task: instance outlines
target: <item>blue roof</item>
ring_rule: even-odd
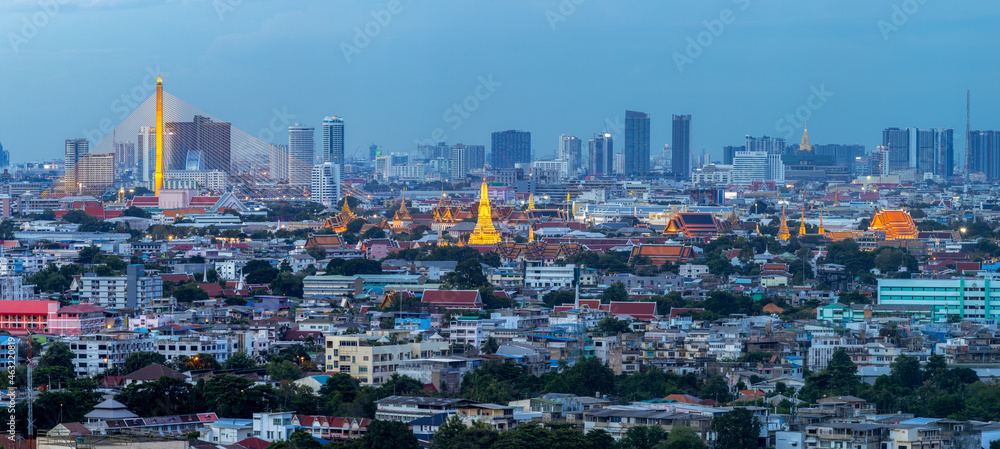
[[[441,413],[426,417],[418,418],[408,423],[410,425],[416,426],[420,425],[429,426],[439,426],[447,421],[450,415],[447,413]]]
[[[546,339],[550,340],[559,341],[569,342],[572,341],[577,341],[574,339],[559,337],[548,336],[544,335],[532,334],[533,335],[529,335],[529,337]]]
[[[909,425],[924,425],[936,422],[941,420],[944,418],[914,418],[900,422],[900,424]]]

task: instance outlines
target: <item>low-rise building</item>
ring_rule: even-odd
[[[517,422],[514,418],[514,407],[487,403],[471,403],[458,406],[458,416],[466,425],[470,425],[474,422],[478,421],[489,425],[498,431],[503,431],[512,429],[516,427]]]
[[[425,341],[417,343],[387,344],[373,345],[367,335],[347,335],[343,336],[326,336],[326,371],[349,374],[360,381],[362,385],[380,385],[398,371],[399,366],[409,360],[436,357],[448,355],[449,343],[442,341]]]
[[[122,365],[127,357],[134,352],[155,352],[152,338],[147,333],[121,330],[106,330],[93,334],[82,335],[67,337],[66,342],[75,356],[73,361],[75,371],[78,376],[88,376],[100,374],[112,367]]]
[[[442,413],[450,415],[457,414],[459,407],[470,404],[475,402],[466,399],[401,396],[392,396],[375,401],[377,407],[375,417],[378,420],[398,421],[408,423],[419,418],[433,416]]]

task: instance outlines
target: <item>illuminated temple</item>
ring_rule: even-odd
[[[868,229],[870,231],[881,231],[885,233],[885,240],[912,239],[917,237],[918,231],[910,214],[903,210],[881,210],[876,213]]]
[[[342,233],[347,230],[347,226],[350,222],[358,217],[350,210],[347,197],[345,197],[343,206],[341,212],[334,216],[328,217],[325,222],[325,226],[336,233]]]
[[[499,233],[495,228],[492,219],[492,211],[488,196],[488,189],[487,184],[483,182],[481,188],[481,196],[478,211],[478,217],[476,225],[468,241],[468,245],[494,245],[502,240]]]

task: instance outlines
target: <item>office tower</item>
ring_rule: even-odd
[[[284,144],[270,144],[270,154],[269,159],[271,179],[275,181],[287,181],[288,179],[289,156],[288,145]]]
[[[859,158],[864,158],[865,154],[865,149],[864,145],[854,144],[817,144],[812,145],[813,151],[816,155],[829,156],[833,156],[835,165],[854,165]]]
[[[725,146],[723,149],[723,165],[732,165],[733,163],[735,153],[743,151],[747,151],[745,146]]]
[[[690,139],[691,125],[691,114],[684,115],[672,115],[672,141],[671,145],[672,161],[672,170],[676,180],[686,180],[690,178],[691,166]]]
[[[568,172],[575,176],[583,168],[581,159],[582,145],[582,141],[578,138],[574,136],[561,135],[559,141],[559,145],[558,158],[566,160],[568,165]]]
[[[893,127],[887,128],[883,131],[883,147],[886,147],[889,154],[889,164],[888,171],[892,173],[909,168],[911,166],[910,161],[910,134],[909,129],[901,129]]]
[[[137,154],[139,170],[138,179],[147,186],[151,186],[154,181],[154,176],[156,168],[156,132],[154,127],[140,127],[137,139]]]
[[[388,178],[389,172],[389,168],[391,165],[390,156],[386,155],[378,155],[374,163],[374,170],[377,178],[385,182]]]
[[[768,169],[767,180],[771,180],[779,182],[784,182],[785,178],[785,168],[781,154],[768,154]]]
[[[994,181],[1000,178],[1000,132],[994,131],[980,131],[970,130],[969,155],[969,160],[968,164],[970,173],[980,172],[984,174],[989,181]]]
[[[940,146],[938,160],[938,174],[946,178],[954,176],[954,147],[953,143],[954,129],[950,128],[942,128],[940,132],[939,144]]]
[[[763,181],[768,179],[769,169],[769,154],[764,151],[743,151],[734,153],[732,177],[734,184],[749,184],[754,181]]]
[[[588,165],[588,174],[591,176],[609,176],[612,174],[614,161],[613,140],[610,133],[595,133],[595,137],[589,140]]]
[[[434,145],[418,145],[417,150],[417,156],[419,159],[427,161],[443,157],[450,158],[450,147],[444,142],[440,142]]]
[[[67,139],[65,142],[65,157],[64,161],[65,173],[65,177],[68,185],[66,191],[76,192],[79,186],[76,185],[77,179],[79,179],[78,166],[77,162],[86,154],[89,152],[89,142],[83,138],[78,139]]]
[[[452,182],[460,182],[464,180],[468,171],[468,150],[466,146],[462,144],[457,144],[452,147],[451,162],[451,178]]]
[[[322,146],[320,150],[322,158],[322,162],[331,162],[343,166],[344,162],[344,120],[338,116],[324,117],[322,124]]]
[[[317,202],[328,208],[335,207],[339,200],[341,192],[341,166],[330,162],[325,162],[313,166],[311,185],[311,200]]]
[[[113,150],[115,157],[116,170],[123,171],[136,165],[136,147],[134,143],[130,142],[113,142]]]
[[[209,171],[217,170],[231,175],[233,172],[231,164],[231,124],[223,122],[215,122],[207,117],[195,115],[191,122],[165,122],[164,151],[166,170],[186,170],[190,152],[201,152],[199,169]]]
[[[369,148],[369,161],[374,162],[377,156],[381,154],[381,149],[380,151],[379,146],[375,144],[371,144]]]
[[[649,172],[650,154],[650,119],[647,113],[626,110],[625,125],[624,176],[644,176]]]
[[[288,164],[288,177],[290,185],[306,186],[310,186],[314,154],[314,128],[302,126],[297,123],[293,126],[289,127]]]
[[[74,180],[78,192],[90,191],[93,192],[102,192],[114,183],[115,166],[113,153],[106,154],[82,154],[74,166]]]
[[[936,173],[936,157],[938,142],[937,133],[937,129],[915,129],[916,163],[917,173],[921,176],[927,173]]]
[[[468,155],[468,171],[483,171],[485,164],[485,145],[467,145]]]
[[[624,174],[626,169],[625,164],[626,166],[626,159],[625,154],[621,153],[615,153],[613,157],[614,161],[613,162],[613,174]]]
[[[2,144],[0,144],[0,168],[5,168],[10,166],[9,152],[3,148]]]
[[[746,139],[746,151],[750,151],[754,152],[761,151],[771,154],[783,155],[786,151],[786,143],[784,138],[771,137],[767,136],[757,137],[753,137],[747,134]]]
[[[529,163],[532,161],[531,144],[531,137],[530,132],[511,130],[506,131],[492,133],[491,152],[491,164],[493,169],[514,168],[516,163]]]

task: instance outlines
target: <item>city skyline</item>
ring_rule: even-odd
[[[108,119],[110,128],[138,100],[152,94],[150,73],[163,73],[173,92],[216,112],[215,116],[271,143],[287,143],[287,128],[297,121],[318,128],[329,110],[351,119],[351,131],[345,138],[345,154],[376,142],[385,152],[414,153],[418,142],[432,140],[484,145],[493,131],[518,128],[535,134],[535,158],[553,155],[559,134],[583,136],[608,129],[624,142],[624,109],[650,113],[653,157],[671,138],[666,122],[672,114],[691,114],[698,123],[691,137],[691,151],[699,155],[703,149],[720,161],[724,145],[738,145],[744,135],[776,135],[796,142],[802,127],[794,115],[808,116],[814,144],[860,144],[874,150],[885,127],[962,128],[965,89],[972,89],[972,129],[994,129],[1000,91],[989,82],[996,63],[927,66],[919,79],[901,78],[877,67],[902,63],[917,52],[947,52],[967,62],[999,40],[987,24],[1000,13],[1000,6],[981,1],[955,5],[923,4],[897,26],[892,5],[852,2],[847,9],[821,4],[754,4],[731,1],[692,5],[586,3],[563,15],[557,1],[455,8],[455,4],[404,5],[370,36],[364,31],[385,5],[302,3],[294,5],[246,1],[231,10],[215,11],[208,2],[156,4],[70,1],[26,42],[10,40],[0,53],[12,69],[0,75],[0,82],[20,87],[9,95],[0,119],[10,127],[0,131],[0,139],[15,161],[57,157],[64,139],[104,137],[100,125]],[[14,2],[0,7],[0,23],[19,37],[24,21],[40,10],[31,2]],[[459,18],[483,23],[460,41],[433,25]],[[596,48],[606,55],[597,70],[565,72],[566,63],[583,62]],[[81,31],[96,14],[107,14],[124,25],[116,30]],[[285,50],[288,40],[321,42],[337,50],[321,61],[314,57],[316,45]],[[294,75],[262,68],[295,60],[305,68]],[[803,66],[824,67],[818,71],[787,71],[778,62],[783,55]],[[627,44],[634,38],[629,29],[654,44],[641,51]],[[150,57],[156,38],[178,43]],[[813,39],[797,39],[804,23],[824,23],[809,29]],[[475,49],[476,56],[457,65],[451,56]],[[964,155],[965,137],[960,131],[954,142],[959,157]],[[581,41],[553,58],[547,49]],[[195,17],[184,28],[173,25],[180,17]],[[73,108],[54,107],[55,98],[75,104]],[[67,70],[59,66],[102,67],[98,70]],[[428,54],[425,49],[439,44],[442,56]],[[153,37],[149,26],[161,27],[166,35]],[[594,86],[605,89],[606,95],[587,95]],[[599,37],[588,36],[599,26],[608,30]],[[732,13],[728,24],[718,19],[722,11]],[[405,75],[389,68],[408,65]],[[110,37],[133,34],[127,42]],[[266,59],[248,59],[257,54],[274,55]],[[183,30],[192,37],[174,39]],[[531,64],[511,64],[514,57]],[[955,37],[934,39],[954,31]]]

